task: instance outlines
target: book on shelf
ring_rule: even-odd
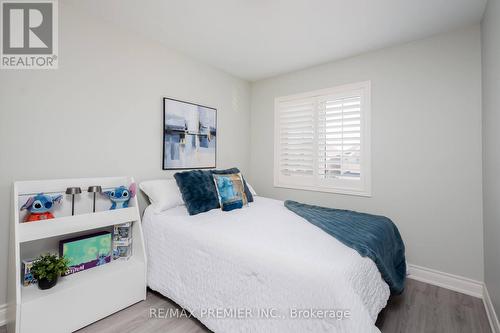
[[[38,283],[36,279],[31,272],[31,269],[33,265],[37,260],[38,259],[24,259],[26,260],[22,260],[22,276],[23,286],[27,286]]]

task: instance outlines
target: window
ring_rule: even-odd
[[[361,82],[297,95],[275,98],[275,143],[274,186],[281,187],[367,196],[371,196],[370,161],[370,82]]]

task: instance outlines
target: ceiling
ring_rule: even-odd
[[[67,0],[75,7],[119,26],[126,31],[134,31],[182,53],[244,79],[253,81],[400,43],[422,38],[438,33],[475,23],[480,21],[487,0],[211,0]]]

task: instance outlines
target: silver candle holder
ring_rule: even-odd
[[[80,187],[68,187],[65,193],[72,196],[72,217],[74,214],[74,205],[75,195],[80,194],[82,192]]]
[[[100,186],[89,186],[88,190],[86,191],[89,193],[93,193],[93,211],[95,214],[96,208],[96,194],[98,193],[102,193],[102,187]]]

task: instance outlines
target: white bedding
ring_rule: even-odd
[[[190,217],[183,205],[158,214],[148,208],[144,214],[143,225],[148,257],[148,285],[188,310],[211,330],[217,332],[379,332],[374,324],[381,309],[386,305],[390,292],[373,261],[360,255],[334,238],[285,208],[282,201],[259,197],[247,208],[224,212],[218,209]],[[336,319],[333,310],[349,311],[351,318]],[[297,318],[298,310],[304,310],[302,317],[314,314],[323,318]],[[322,314],[316,310],[326,310]]]

